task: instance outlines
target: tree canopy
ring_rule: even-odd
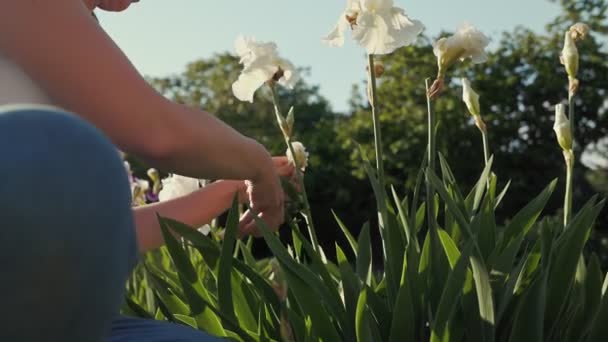
[[[563,160],[552,129],[554,113],[553,105],[567,100],[567,76],[559,60],[565,29],[579,20],[590,24],[593,33],[579,46],[581,58],[579,76],[581,86],[576,102],[576,155],[579,160],[586,147],[607,137],[608,54],[605,45],[608,28],[606,17],[608,3],[603,0],[576,1],[556,0],[563,7],[562,14],[547,26],[547,33],[536,33],[522,27],[503,33],[488,61],[479,65],[460,63],[450,70],[447,89],[435,103],[438,119],[438,149],[450,163],[457,179],[470,187],[478,177],[483,165],[481,138],[461,98],[460,77],[467,77],[480,95],[482,115],[488,126],[490,148],[495,157],[495,169],[501,185],[511,180],[511,186],[501,211],[506,215],[512,215],[553,179],[564,175]],[[375,210],[372,192],[361,167],[358,143],[369,158],[373,158],[373,134],[370,110],[362,90],[366,84],[354,85],[349,113],[335,113],[316,85],[300,81],[293,91],[279,91],[279,97],[283,107],[294,106],[296,139],[305,143],[311,155],[310,167],[306,174],[307,187],[320,238],[333,244],[337,227],[330,210],[334,209],[355,233],[365,220],[374,220]],[[436,62],[430,37],[424,37],[413,46],[409,46],[381,59],[386,71],[378,81],[380,116],[384,145],[386,174],[401,195],[413,185],[426,147],[426,112],[425,79],[436,75]],[[236,58],[225,52],[209,58],[192,62],[179,74],[149,80],[162,94],[179,102],[198,107],[215,114],[238,130],[259,140],[275,154],[283,154],[286,150],[275,120],[267,92],[259,91],[253,104],[240,102],[231,94],[231,83],[237,78],[241,68]],[[578,161],[575,176],[575,208],[589,197],[602,174],[585,177],[587,167]],[[559,196],[554,196],[554,201],[547,208],[554,211],[561,205]]]

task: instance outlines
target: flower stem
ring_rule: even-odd
[[[320,251],[319,245],[311,210],[304,182],[304,174],[295,164],[295,171],[296,180],[302,192],[304,205],[303,213],[307,226],[312,245],[315,251]],[[280,129],[281,123],[280,118],[283,116],[277,99],[275,90],[273,85],[269,85],[278,125]],[[284,134],[283,135],[285,142],[290,152],[294,159],[294,164],[296,155],[292,145],[291,137]]]
[[[487,131],[482,130],[481,132],[482,136],[483,143],[484,155],[485,165],[487,166],[489,159],[490,152],[489,151],[489,144],[488,140]]]
[[[385,186],[383,158],[383,153],[381,133],[380,123],[377,105],[377,95],[375,69],[374,58],[374,54],[368,54],[368,62],[369,84],[371,96],[370,101],[372,112],[373,128],[374,132],[375,146],[376,163],[378,175],[378,179],[382,189],[384,190]]]
[[[574,154],[572,150],[564,151],[563,152],[566,165],[566,187],[564,201],[564,230],[570,221],[572,213],[573,193],[573,180],[574,158]]]
[[[432,100],[429,94],[430,88],[430,78],[425,80],[427,99],[428,125],[428,149],[427,147],[428,156],[427,160],[428,170],[435,172],[435,158],[436,152],[435,129],[435,114],[432,107]],[[434,190],[427,176],[426,186],[427,198],[427,214],[429,227],[430,231],[436,229],[435,210]]]
[[[569,92],[568,101],[568,108],[569,110],[568,117],[570,124],[570,128],[573,138],[573,150],[574,148],[574,142],[575,122],[575,94],[571,92]]]
[[[575,146],[575,93],[570,90],[568,98],[568,108],[569,112],[568,117],[570,124],[570,130],[572,137],[572,149],[563,152],[566,165],[566,186],[564,202],[564,230],[570,221],[572,213],[573,197],[573,178],[575,158],[574,150]]]

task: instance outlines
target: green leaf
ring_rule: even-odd
[[[340,273],[340,278],[342,281],[342,285],[344,296],[344,300],[348,323],[347,327],[352,327],[344,330],[343,328],[346,340],[351,341],[355,339],[355,333],[354,329],[356,320],[356,312],[358,297],[361,290],[361,281],[357,277],[342,250],[339,246],[336,245],[337,262],[338,262]]]
[[[289,289],[293,294],[305,314],[306,317],[310,317],[312,325],[316,334],[318,334],[320,339],[331,341],[339,341],[340,339],[339,334],[332,321],[330,318],[332,316],[326,310],[324,305],[319,305],[319,301],[329,298],[326,296],[319,297],[315,292],[311,290],[310,286],[299,277],[299,275],[293,273],[291,269],[287,268],[284,268],[284,275],[288,282]]]
[[[294,232],[302,241],[302,245],[307,254],[313,262],[313,271],[321,276],[327,288],[330,293],[332,299],[334,299],[336,306],[340,306],[341,304],[339,299],[340,295],[337,288],[336,284],[331,275],[328,268],[329,264],[325,264],[322,260],[318,252],[315,251],[311,243],[306,240],[300,231],[295,227]]]
[[[359,235],[358,248],[356,264],[356,271],[359,277],[365,284],[370,285],[372,273],[371,272],[372,261],[371,246],[371,240],[369,228],[369,225],[365,225]]]
[[[582,208],[580,212],[568,225],[558,244],[555,260],[552,264],[556,266],[549,276],[549,281],[547,305],[547,322],[553,325],[552,332],[558,322],[558,315],[561,313],[566,302],[564,294],[568,292],[573,284],[577,269],[577,265],[587,238],[592,227],[603,206],[603,201],[594,206],[587,205]],[[594,199],[591,199],[588,204],[593,203]]]
[[[418,269],[418,273],[420,274],[424,274],[428,272],[429,267],[431,260],[431,236],[430,231],[427,231],[427,232],[423,245],[423,249],[422,249],[420,261]]]
[[[219,244],[192,227],[178,221],[168,218],[163,217],[164,222],[175,232],[189,242],[199,251],[210,268],[215,268],[220,255],[220,248]]]
[[[416,321],[415,308],[416,304],[412,298],[411,288],[410,283],[415,279],[409,279],[408,274],[412,274],[412,272],[408,272],[407,255],[407,251],[404,257],[402,276],[399,291],[397,295],[397,299],[394,305],[390,329],[389,342],[400,342],[414,339],[416,335]]]
[[[241,245],[240,251],[243,259],[245,263],[249,266],[253,268],[257,265],[257,263],[251,251],[251,246],[250,242],[252,238],[251,235],[248,239],[247,243],[244,243],[241,239],[236,242]]]
[[[499,206],[507,192],[510,186],[511,182],[511,180],[508,181],[508,182],[500,193],[496,198],[495,201],[494,206],[495,210]]]
[[[203,306],[213,313],[217,317],[219,317],[229,330],[231,330],[238,334],[240,338],[247,342],[255,342],[255,340],[249,333],[242,329],[238,323],[234,321],[229,317],[223,314],[220,310],[216,308],[208,301],[202,297],[198,297],[197,301],[197,305]],[[222,334],[220,335],[214,332],[205,324],[201,325],[201,321],[195,316],[198,328],[202,328],[203,330],[208,332],[217,336],[227,336],[226,332],[222,329]],[[196,293],[196,289],[192,288],[190,284],[184,282],[184,291],[186,294],[191,293]]]
[[[522,233],[512,240],[502,252],[500,252],[500,247],[497,247],[489,258],[488,264],[497,272],[501,274],[505,274],[510,272],[517,256],[520,251],[521,245],[524,239],[524,235],[522,231]]]
[[[474,255],[470,257],[471,266],[473,273],[473,277],[476,290],[479,307],[479,311],[482,322],[482,331],[484,335],[484,341],[494,341],[495,320],[494,311],[494,305],[491,286],[488,272],[483,263],[477,256]]]
[[[466,276],[468,263],[468,258],[472,249],[472,244],[470,243],[464,248],[463,252],[456,261],[445,285],[431,329],[431,342],[440,342],[450,335],[449,324],[458,306],[459,300],[462,294]]]
[[[167,306],[159,295],[158,292],[154,292],[154,296],[155,300],[158,305],[159,311],[170,322],[176,323],[176,319],[171,311]],[[159,317],[155,317],[156,320],[159,320]]]
[[[602,342],[606,341],[606,336],[608,336],[608,324],[605,322],[608,322],[608,296],[604,290],[598,312],[593,321],[590,332],[588,338],[587,342]],[[608,273],[605,277],[603,289],[605,289],[608,284]]]
[[[428,159],[428,153],[425,153],[420,167],[416,178],[416,182],[414,188],[412,200],[410,208],[410,213],[409,217],[411,221],[410,226],[415,228],[415,231],[418,232],[424,220],[425,209],[419,210],[418,205],[420,190],[424,175],[424,173]],[[418,213],[422,212],[421,213],[421,221],[419,221]]]
[[[496,247],[496,230],[497,232],[496,220],[492,202],[491,196],[487,196],[481,205],[481,209],[475,220],[479,225],[472,229],[477,232],[478,244],[484,261],[488,260],[490,256]]]
[[[367,305],[369,310],[372,315],[373,322],[372,327],[372,331],[377,329],[382,341],[386,341],[389,337],[390,327],[391,321],[393,316],[392,315],[385,297],[380,297],[380,294],[376,293],[368,286],[367,297]]]
[[[226,226],[224,241],[222,245],[220,256],[218,274],[218,297],[220,310],[234,321],[236,320],[233,298],[231,277],[232,271],[233,250],[236,240],[236,236],[238,229],[238,198],[235,194],[228,216]]]
[[[226,335],[218,317],[214,312],[214,308],[209,306],[210,299],[209,295],[200,282],[197,274],[187,255],[178,242],[169,231],[168,221],[159,216],[158,218],[163,236],[165,240],[167,248],[179,273],[179,278],[190,307],[191,313],[195,318],[199,327],[204,327],[206,331],[218,336]]]
[[[371,184],[376,199],[379,217],[380,234],[383,247],[383,258],[385,270],[385,275],[387,283],[388,301],[394,301],[398,290],[398,273],[401,271],[400,258],[404,249],[404,244],[400,243],[401,233],[397,226],[396,221],[393,217],[389,215],[387,196],[384,186],[384,181],[377,178],[377,174],[361,150],[361,154],[363,157],[363,165]]]
[[[516,285],[525,265],[530,252],[527,252],[520,260],[518,264],[508,275],[506,284],[502,288],[502,294],[498,303],[498,308],[496,316],[496,320],[499,325],[502,323],[502,318],[508,307],[512,303],[513,297],[514,299]]]
[[[447,161],[444,156],[441,152],[438,152],[438,157],[440,162],[440,166],[443,180],[444,180],[444,184],[448,185],[452,185],[456,184],[456,180],[452,171]]]
[[[148,274],[148,280],[150,281],[150,285],[156,290],[157,294],[163,302],[169,311],[173,314],[181,314],[186,315],[189,311],[188,306],[174,293],[177,291],[174,286],[169,283],[144,263],[146,271]]]
[[[416,234],[420,231],[423,226],[425,219],[426,207],[426,203],[422,203],[415,214],[414,218],[415,222],[414,222]]]
[[[557,180],[553,180],[541,193],[515,215],[505,230],[503,240],[503,248],[516,239],[522,234],[525,236],[536,221],[556,187]]]
[[[591,326],[600,308],[602,297],[602,272],[600,267],[600,263],[596,254],[593,254],[587,268],[587,277],[585,281],[585,312],[583,320],[584,324],[582,331],[582,334],[586,334],[591,328]]]
[[[571,321],[566,336],[567,340],[572,341],[579,340],[580,336],[585,336],[591,328],[594,319],[598,311],[601,302],[602,274],[597,256],[592,254],[588,266],[583,268],[587,271],[580,274],[585,273],[581,290],[583,303],[578,302],[579,305],[576,316]],[[582,256],[580,261],[583,262]]]
[[[458,206],[441,181],[440,181],[432,170],[428,170],[427,173],[428,178],[432,186],[446,203],[448,206],[450,211],[458,223],[461,229],[465,232],[470,239],[472,236],[470,226],[464,214]]]
[[[305,341],[307,333],[306,332],[306,324],[303,318],[296,312],[290,308],[285,308],[287,313],[287,317],[291,327],[294,336],[296,341]]]
[[[269,303],[259,296],[254,287],[241,275],[238,272],[234,271],[231,277],[233,292],[233,300],[236,316],[236,320],[242,328],[248,331],[255,331],[259,324],[270,325],[278,323],[274,321],[262,322],[261,324],[258,320],[258,317],[262,309],[275,313],[274,308],[271,307]]]
[[[153,316],[149,313],[139,304],[134,301],[130,298],[125,296],[125,300],[128,307],[139,317],[149,319],[153,319]]]
[[[346,226],[333,210],[332,209],[332,213],[335,219],[343,233],[347,239],[354,255],[357,256],[358,247],[357,242],[357,241],[350,232]]]
[[[195,319],[191,317],[186,315],[177,314],[173,316],[176,320],[178,322],[184,325],[189,326],[195,329],[198,329],[197,324]]]
[[[346,314],[344,308],[341,304],[339,298],[332,296],[331,292],[321,280],[308,268],[296,262],[289,254],[286,249],[277,237],[269,231],[264,221],[256,217],[256,223],[262,234],[268,246],[280,263],[288,282],[289,287],[304,311],[309,313],[314,323],[314,329],[319,333],[321,337],[327,340],[338,340],[338,334],[332,322],[327,319],[329,316],[325,309],[325,305],[330,311],[331,315],[339,322],[346,322]]]
[[[509,341],[514,342],[526,341],[527,342],[543,342],[544,319],[547,284],[547,273],[545,271],[537,277],[530,287],[524,294],[519,304],[515,315],[514,322]]]
[[[482,197],[489,181],[489,177],[493,161],[493,157],[491,157],[485,167],[475,187],[475,192],[473,206],[473,211],[477,211],[481,203]]]
[[[439,229],[438,234],[443,247],[445,253],[450,265],[450,268],[453,270],[461,254],[456,245],[451,238],[448,233],[441,229]]]
[[[251,282],[253,286],[260,296],[265,302],[270,304],[271,307],[278,311],[280,304],[279,300],[271,286],[259,273],[248,265],[237,259],[234,259],[234,268],[244,276]]]
[[[356,315],[356,330],[357,342],[374,342],[371,329],[372,320],[367,304],[367,288],[363,288],[359,296],[357,304]]]
[[[406,244],[417,243],[417,241],[415,238],[415,233],[413,227],[410,226],[406,210],[402,206],[398,196],[394,188],[391,185],[391,189],[394,201],[397,208],[400,221],[402,226],[405,233],[406,240]]]

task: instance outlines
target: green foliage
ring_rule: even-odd
[[[484,66],[454,70],[453,75],[470,76],[482,93],[482,113],[488,125],[494,154],[484,168],[478,134],[471,128],[455,86],[434,104],[439,118],[438,136],[439,166],[435,171],[425,154],[426,142],[424,77],[434,73],[434,60],[428,40],[404,49],[385,60],[386,72],[378,85],[384,139],[388,142],[386,157],[387,180],[380,179],[366,157],[374,150],[369,108],[354,100],[354,113],[349,118],[332,115],[325,101],[316,96],[316,90],[301,83],[294,95],[280,94],[281,101],[296,102],[306,119],[324,140],[312,143],[333,167],[318,161],[319,168],[334,178],[349,157],[352,173],[369,179],[368,196],[344,196],[355,207],[378,218],[378,224],[364,224],[358,235],[349,226],[353,215],[332,214],[344,236],[330,241],[337,257],[329,258],[310,244],[301,217],[288,218],[293,242],[285,243],[258,221],[272,258],[255,260],[250,244],[235,240],[237,209],[235,204],[229,214],[222,243],[213,231],[209,237],[169,218],[159,218],[167,247],[149,255],[129,282],[126,312],[189,325],[237,341],[547,341],[605,341],[608,315],[608,276],[602,272],[598,257],[584,251],[605,202],[594,195],[579,208],[565,228],[552,215],[559,201],[557,181],[546,182],[562,173],[561,157],[553,142],[549,106],[565,96],[565,74],[557,62],[561,44],[560,29],[580,6],[602,5],[590,19],[605,18],[606,3],[589,0],[575,6],[564,0],[565,15],[552,23],[550,36],[540,36],[522,28],[503,36],[498,48]],[[244,131],[250,130],[269,146],[281,150],[269,106],[235,104],[230,95],[221,92],[236,75],[236,59],[221,54],[212,62],[201,61],[190,65],[184,75],[155,82],[161,91],[182,102],[209,108]],[[599,42],[592,39],[580,48],[594,52],[583,54],[582,89],[578,110],[577,133],[579,149],[607,134],[603,109],[608,68]],[[313,196],[322,198],[335,188],[317,189],[331,182],[319,174],[311,182]],[[410,191],[405,195],[402,187],[391,187],[390,196],[383,184],[400,184]],[[309,114],[316,105],[329,117]],[[423,181],[429,200],[420,201]],[[372,243],[376,232],[380,239],[381,250]],[[448,161],[466,160],[453,169]],[[246,126],[258,120],[267,124]],[[601,20],[591,24],[601,28]],[[251,121],[241,119],[244,112]]]
[[[192,325],[218,335],[244,341],[317,341],[400,341],[404,338],[414,341],[560,341],[567,334],[581,341],[593,341],[603,330],[601,320],[606,310],[605,286],[597,258],[584,259],[583,248],[592,227],[604,203],[593,196],[581,209],[565,229],[549,225],[541,214],[555,188],[555,181],[517,213],[507,226],[478,225],[495,212],[496,182],[487,183],[488,167],[470,193],[478,197],[479,205],[469,207],[450,177],[439,178],[431,173],[431,184],[440,196],[439,204],[445,208],[444,220],[451,220],[451,232],[439,228],[437,245],[422,242],[426,229],[404,238],[412,219],[408,208],[421,206],[394,194],[395,202],[387,202],[387,222],[383,229],[395,231],[394,244],[384,243],[400,251],[400,257],[384,257],[380,268],[372,268],[369,225],[363,229],[357,241],[352,240],[343,247],[356,248],[356,256],[348,259],[339,246],[337,263],[325,260],[322,251],[316,252],[295,224],[291,226],[303,247],[298,258],[293,245],[286,246],[260,222],[264,239],[274,255],[273,259],[250,260],[248,246],[235,240],[237,207],[233,207],[226,228],[226,239],[219,245],[215,236],[205,236],[175,221],[160,218],[167,243],[167,248],[148,258],[138,273],[139,281],[130,284],[129,301],[133,313]],[[395,294],[391,298],[389,270],[395,270],[399,266]],[[437,307],[429,304],[434,288],[440,289]],[[483,229],[495,229],[496,239],[484,238]],[[170,232],[184,236],[180,244]],[[436,263],[443,258],[447,263],[445,268]],[[389,198],[381,189],[377,196]],[[445,278],[442,284],[433,283]],[[150,290],[154,296],[145,296]]]

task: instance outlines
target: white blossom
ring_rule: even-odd
[[[339,18],[335,27],[323,40],[327,45],[338,47],[343,45],[345,31],[351,27],[353,39],[366,50],[368,54],[389,54],[401,47],[412,44],[424,29],[424,25],[420,21],[410,19],[402,8],[394,6],[393,0],[347,0],[346,8]]]
[[[560,57],[560,61],[564,66],[569,77],[571,80],[575,80],[578,72],[579,64],[579,55],[577,47],[572,36],[569,31],[564,34],[564,45]]]
[[[558,142],[561,147],[564,151],[568,151],[572,149],[572,134],[571,129],[570,122],[565,113],[565,107],[562,103],[555,106],[555,120],[553,128],[556,134]]]
[[[300,78],[293,64],[287,60],[279,56],[276,44],[272,42],[256,42],[255,39],[239,36],[236,41],[235,46],[236,53],[240,58],[240,63],[243,64],[243,69],[237,80],[232,85],[232,89],[233,93],[239,100],[253,102],[253,98],[255,91],[265,83],[272,80],[287,88],[292,89]]]
[[[483,63],[489,58],[485,50],[489,43],[489,39],[480,31],[470,24],[463,24],[452,36],[439,39],[434,45],[434,53],[437,58],[439,70],[438,78],[443,78],[448,67],[459,60],[463,61],[469,57],[473,63]]]
[[[199,189],[199,180],[197,179],[174,174],[162,180],[162,190],[159,192],[158,197],[160,202],[167,201],[179,197],[187,195]]]
[[[295,165],[297,167],[302,171],[304,171],[308,165],[308,160],[309,154],[302,143],[294,140],[291,144],[295,154],[295,161],[290,149],[287,149],[286,154],[290,163]]]
[[[579,22],[571,26],[569,29],[570,34],[575,41],[584,40],[588,34],[590,30],[589,26],[587,24]]]
[[[575,42],[582,41],[588,34],[590,29],[585,23],[578,23],[571,26],[564,36],[564,45],[560,55],[560,61],[564,66],[568,76],[569,82],[569,91],[570,95],[575,94],[578,88],[579,82],[577,78],[579,67],[579,53]]]
[[[133,181],[131,182],[132,204],[134,206],[140,206],[146,204],[146,193],[149,189],[149,184],[147,180],[133,178]]]
[[[209,234],[211,231],[211,226],[208,224],[206,224],[197,229],[200,232],[205,235],[209,235]]]
[[[480,116],[479,94],[473,89],[469,80],[465,78],[461,79],[463,90],[463,100],[472,116]]]

